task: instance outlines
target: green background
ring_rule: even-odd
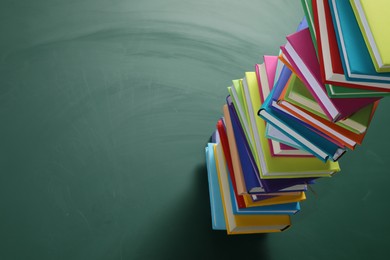
[[[308,199],[301,204],[302,211],[293,218],[293,227],[287,231],[279,234],[230,236],[221,231],[212,231],[205,162],[204,147],[218,120],[231,80],[242,77],[244,72],[252,70],[264,54],[276,55],[287,34],[293,32],[304,14],[299,0],[192,1],[186,0],[34,0],[1,0],[0,6],[0,259],[236,259],[244,257],[250,259],[373,259],[388,253],[390,224],[388,151],[389,100],[382,100],[363,145],[353,152],[349,152],[341,161],[342,172],[330,179],[320,181],[314,187],[316,194],[307,192]]]

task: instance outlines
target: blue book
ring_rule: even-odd
[[[254,194],[278,192],[299,191],[303,191],[307,189],[306,184],[314,183],[314,178],[297,178],[265,179],[261,179],[259,172],[248,142],[245,136],[244,131],[241,125],[230,96],[228,96],[227,101],[235,138],[238,152],[240,159],[245,182],[249,194]]]
[[[226,230],[226,223],[225,223],[223,207],[219,184],[214,155],[213,143],[208,143],[208,145],[205,149],[206,155],[206,161],[208,176],[209,191],[210,201],[211,212],[212,224],[212,228],[215,230]]]
[[[390,83],[390,73],[380,73],[376,72],[375,68],[361,32],[349,0],[329,0],[330,7],[340,52],[340,55],[346,78],[351,81],[361,81],[381,83]]]
[[[287,66],[283,65],[280,75],[275,85],[272,89],[270,94],[271,96],[271,93],[275,100],[279,99],[280,96],[283,91],[284,88],[289,80],[291,76],[292,72]]]
[[[242,215],[256,214],[285,215],[293,215],[300,211],[300,203],[298,202],[271,205],[263,206],[258,206],[240,209],[237,204],[236,198],[233,191],[230,193],[231,197],[233,212],[233,214],[244,214]],[[233,190],[233,185],[229,174],[228,173],[229,186],[231,191]]]

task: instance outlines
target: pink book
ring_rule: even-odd
[[[322,82],[319,62],[314,48],[309,29],[304,29],[304,30],[297,32],[286,37],[287,39],[287,44],[281,47],[282,51],[288,59],[298,76],[303,82],[331,121],[335,122],[345,118],[364,107],[378,100],[378,98],[342,98],[332,99],[328,97],[325,86]]]
[[[270,90],[272,90],[272,88],[271,86],[274,86],[274,80],[276,72],[276,70],[278,62],[278,56],[271,56],[265,55],[264,58],[264,62],[268,79],[269,86],[270,86]]]

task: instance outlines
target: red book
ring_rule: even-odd
[[[233,185],[234,193],[234,194],[236,198],[237,204],[239,208],[246,208],[246,206],[244,198],[242,195],[238,195],[236,183],[235,179],[234,174],[233,166],[231,157],[229,145],[225,127],[223,121],[220,119],[217,123],[217,125],[216,125],[219,135],[225,158],[228,167],[231,180]]]

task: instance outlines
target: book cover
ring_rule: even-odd
[[[334,123],[320,117],[307,111],[301,109],[285,101],[283,101],[278,104],[287,110],[301,120],[314,127],[318,129],[328,135],[332,138],[341,143],[350,149],[353,150],[357,144],[361,144],[363,140],[366,133],[357,134],[349,131],[341,127]],[[371,119],[373,114],[369,114],[368,116],[371,121]],[[374,104],[374,110],[376,109],[377,103]]]
[[[317,52],[317,48],[316,33],[314,27],[313,21],[312,6],[312,1],[310,0],[301,0],[302,7],[304,11],[305,17],[310,31],[313,44]]]
[[[237,112],[238,117],[244,131],[245,136],[247,139],[251,150],[253,150],[254,143],[248,121],[247,120],[247,112],[244,103],[243,91],[241,85],[242,79],[238,80],[233,80],[233,85],[232,87],[228,87],[228,91],[231,99]]]
[[[333,24],[332,17],[328,1],[312,0],[313,16],[314,26],[317,36],[318,55],[320,62],[323,79],[324,82],[329,84],[330,92],[337,93],[338,88],[330,84],[332,84],[352,89],[348,92],[342,94],[345,96],[350,95],[356,95],[364,97],[368,96],[377,97],[388,94],[387,84],[370,82],[348,81],[345,76],[340,56],[340,53]],[[361,91],[353,90],[356,89],[362,89]]]
[[[340,54],[346,76],[348,80],[355,81],[355,80],[382,83],[387,83],[390,89],[390,73],[378,73],[375,68],[356,19],[349,0],[330,0],[329,3],[331,8],[331,12],[336,35],[341,52]]]
[[[261,233],[265,233],[280,232],[285,230],[291,226],[291,220],[289,215],[262,215],[258,214],[244,215],[235,215],[233,212],[231,197],[231,192],[229,187],[228,178],[227,174],[222,173],[218,170],[226,166],[218,159],[223,156],[221,147],[218,143],[214,145],[214,154],[217,167],[217,172],[220,188],[225,220],[227,233],[230,234],[240,234]]]
[[[261,101],[263,102],[268,96],[273,87],[274,79],[278,62],[279,60],[277,56],[264,56],[264,64],[256,64],[256,73]],[[267,128],[267,133],[268,141],[272,155],[275,156],[312,156],[312,155],[303,150],[299,145],[279,131],[278,134],[278,139],[271,137],[274,132],[268,133],[269,126]]]
[[[297,194],[290,194],[290,192],[288,192],[282,195],[272,196],[257,195],[259,194],[249,195],[244,195],[245,202],[247,208],[259,206],[273,205],[289,203],[295,202],[299,202],[307,199],[306,198],[305,192],[300,192]]]
[[[390,2],[387,0],[366,1],[368,0],[350,0],[351,5],[368,49],[375,68],[377,72],[390,72],[390,39],[387,26],[390,22],[390,17],[388,13],[390,9]]]
[[[225,126],[222,119],[219,119],[216,126],[220,137],[220,141],[223,149],[224,155],[229,171],[230,177],[232,180],[232,182],[234,194],[236,198],[238,207],[241,208],[245,208],[245,202],[242,196],[239,196],[235,175],[237,175],[234,170],[233,165],[232,157],[231,154],[234,154],[236,157],[235,150],[231,151],[229,144],[228,137],[225,128]],[[223,110],[226,111],[228,110],[227,105],[224,105]],[[236,161],[239,158],[235,158]],[[239,179],[238,177],[239,181],[241,181],[240,177]]]
[[[294,215],[300,210],[300,206],[299,202],[295,202],[271,205],[239,208],[238,203],[238,199],[233,191],[233,185],[231,177],[231,174],[225,172],[226,168],[217,169],[221,172],[220,173],[227,176],[229,184],[231,200],[232,204],[233,214],[238,215],[242,214],[243,215],[253,214],[270,215]],[[268,195],[263,197],[269,197]]]
[[[265,136],[265,125],[263,121],[260,117],[255,116],[253,121],[252,119],[252,126],[258,134],[255,137],[257,155],[259,158],[261,169],[260,174],[262,178],[278,178],[282,177],[286,178],[309,177],[328,177],[339,170],[339,166],[337,162],[330,162],[324,163],[314,157],[297,157],[293,158],[283,157],[272,157],[270,150],[269,145]],[[254,116],[262,104],[259,96],[255,72],[245,72],[250,99],[252,104],[251,110]]]
[[[271,142],[270,147],[272,155],[277,154],[282,154],[285,156],[290,156],[295,157],[306,156],[311,157],[314,156],[310,153],[304,150],[302,150],[301,146],[298,144],[293,140],[284,134],[278,129],[272,125],[270,124],[266,124],[266,138]]]
[[[292,75],[288,86],[286,86],[286,92],[278,99],[284,100],[311,113],[323,118],[327,119],[325,114],[314,98],[304,85],[301,80],[294,75]],[[354,133],[359,134],[366,132],[369,120],[374,106],[378,101],[375,102],[361,109],[350,116],[335,123],[337,125],[346,129]]]
[[[210,143],[205,147],[206,157],[206,162],[208,177],[209,192],[211,212],[212,226],[213,230],[226,230],[226,226],[224,216],[222,201],[218,179],[215,161],[214,156],[214,148],[212,143]]]
[[[233,172],[234,177],[236,185],[237,193],[239,195],[247,194],[247,190],[244,177],[243,170],[243,166],[241,165],[241,161],[238,152],[236,140],[234,135],[233,128],[231,120],[229,113],[224,106],[223,109],[224,118],[226,134],[227,134],[227,139],[228,143],[232,162]]]
[[[286,37],[288,42],[285,46],[286,54],[291,64],[296,70],[298,76],[304,83],[330,120],[335,122],[345,118],[362,108],[376,101],[378,98],[356,98],[334,99],[330,99],[327,94],[325,87],[321,80],[319,64],[312,42],[310,40],[310,33],[308,29],[306,29]]]
[[[275,86],[274,88],[258,112],[258,115],[269,123],[273,125],[290,138],[299,144],[307,151],[311,153],[324,162],[325,162],[329,159],[336,160],[340,158],[344,154],[345,150],[338,147],[324,139],[321,135],[308,129],[306,125],[302,124],[302,122],[298,122],[290,117],[286,116],[287,110],[280,114],[280,108],[278,108],[277,101],[280,95],[276,95]]]
[[[311,178],[281,179],[267,180],[269,179],[261,179],[258,167],[256,164],[248,144],[238,120],[235,110],[230,98],[228,96],[227,100],[228,102],[229,114],[225,114],[225,118],[229,118],[232,123],[234,134],[241,163],[245,182],[248,193],[271,193],[280,192],[299,191],[306,190],[306,183],[310,183],[312,180]]]
[[[317,56],[320,60],[320,67],[321,71],[322,81],[325,85],[326,90],[329,97],[334,98],[345,98],[368,97],[382,97],[383,95],[387,95],[390,93],[385,93],[373,90],[369,91],[369,90],[360,89],[356,88],[350,88],[343,86],[338,86],[330,84],[325,80],[325,74],[324,69],[323,60],[320,53],[318,53],[317,34],[314,23],[313,3],[311,3],[316,1],[308,0],[301,0],[302,5],[304,9],[305,14],[309,27],[314,46],[317,52]]]

